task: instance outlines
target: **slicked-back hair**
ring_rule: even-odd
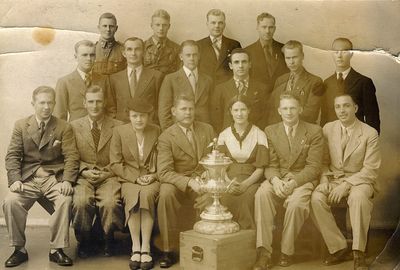
[[[34,90],[32,94],[32,101],[35,101],[37,95],[38,95],[42,93],[48,93],[53,95],[53,99],[55,102],[55,95],[56,95],[55,91],[52,87],[46,86],[40,86],[35,89]]]
[[[77,53],[80,46],[82,46],[93,47],[94,49],[95,45],[92,41],[86,40],[80,40],[82,41],[78,41],[74,46],[75,53]]]
[[[225,14],[222,10],[218,9],[212,9],[207,12],[206,16],[207,22],[208,20],[210,15],[217,16],[223,16],[225,21],[226,17]]]
[[[334,96],[334,104],[336,100],[336,99],[340,97],[350,97],[352,101],[356,106],[357,104],[354,99],[353,96],[349,95],[351,94],[344,93],[340,93]]]
[[[231,110],[233,105],[237,102],[241,102],[246,105],[247,109],[250,110],[251,110],[252,104],[251,100],[246,96],[241,94],[237,95],[234,96],[234,97],[230,99],[228,105],[228,109]]]
[[[265,12],[262,13],[257,16],[257,24],[259,24],[262,20],[267,19],[272,19],[274,22],[274,26],[276,22],[276,21],[275,17],[269,13]]]
[[[153,18],[162,18],[168,20],[170,23],[170,16],[168,12],[166,10],[162,9],[157,9],[159,10],[156,10],[153,14],[151,18],[153,22]]]
[[[99,22],[98,22],[100,25],[100,21],[103,19],[113,19],[115,23],[116,26],[117,24],[117,20],[114,14],[107,12],[108,13],[103,13],[99,18]]]
[[[247,55],[248,57],[249,62],[251,62],[250,54],[244,49],[242,48],[236,48],[234,49],[233,49],[231,53],[229,55],[229,62],[232,63],[232,56],[236,54],[239,54],[243,53]]]
[[[341,37],[337,38],[332,42],[332,47],[333,49],[333,44],[338,41],[347,43],[349,45],[349,49],[347,50],[353,50],[353,45],[351,41],[347,38]]]
[[[298,48],[301,53],[302,54],[304,55],[303,47],[302,43],[296,40],[289,40],[289,41],[285,43],[281,50],[282,50],[282,53],[285,53],[285,49],[293,49]]]
[[[282,93],[279,98],[280,101],[286,99],[293,99],[297,101],[300,107],[302,106],[301,101],[299,96],[293,93],[286,91]]]
[[[105,98],[105,93],[103,89],[100,86],[96,85],[91,85],[90,87],[86,89],[85,93],[85,97],[86,99],[86,94],[91,93],[102,93],[103,95],[103,99],[105,99],[104,96]]]
[[[130,37],[126,39],[123,44],[124,46],[124,50],[125,48],[125,44],[129,41],[140,41],[141,44],[144,51],[144,42],[141,38],[135,37]]]
[[[174,97],[173,107],[177,107],[180,101],[185,101],[192,102],[194,106],[195,102],[194,98],[191,97],[187,95],[179,95]]]
[[[194,46],[198,48],[199,51],[199,47],[196,41],[192,40],[186,40],[182,42],[180,46],[180,53],[184,52],[183,51],[183,48],[187,46]]]

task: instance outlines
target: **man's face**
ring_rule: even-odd
[[[349,68],[350,68],[350,64],[351,58],[353,54],[350,50],[351,49],[350,45],[347,42],[339,40],[333,43],[332,48],[333,52],[332,56],[337,70],[339,71],[343,71]]]
[[[356,117],[355,113],[356,114],[358,107],[353,101],[351,97],[347,96],[340,96],[335,98],[334,107],[337,116],[344,126],[348,126],[355,122]]]
[[[232,55],[231,59],[231,63],[229,63],[229,66],[232,70],[235,77],[240,77],[244,78],[248,76],[249,74],[249,70],[251,66],[248,55],[245,53],[236,53]]]
[[[34,107],[36,117],[40,120],[46,120],[50,118],[54,109],[55,103],[55,97],[53,94],[49,93],[41,93],[37,94],[32,102],[32,106]]]
[[[260,39],[263,41],[268,41],[272,39],[274,39],[273,38],[276,28],[274,20],[271,18],[264,18],[263,20],[259,22],[257,26],[257,30],[259,34]]]
[[[216,16],[214,15],[209,15],[207,19],[207,25],[210,35],[214,37],[218,37],[222,35],[225,27],[225,19],[223,15]]]
[[[283,122],[289,126],[293,126],[294,125],[299,121],[299,117],[302,111],[302,108],[297,100],[293,98],[287,98],[280,100],[280,104],[278,110],[278,111],[281,116]]]
[[[125,42],[124,47],[123,56],[127,59],[127,63],[131,65],[138,65],[142,63],[143,59],[143,46],[140,40],[135,40],[133,41],[129,40]]]
[[[167,37],[168,31],[170,27],[170,23],[167,19],[159,17],[154,17],[152,20],[151,27],[153,31],[153,35],[157,38],[160,39],[164,39]]]
[[[177,122],[183,126],[188,127],[193,123],[194,119],[194,112],[195,108],[194,106],[194,102],[190,101],[183,100],[179,100],[176,106],[172,107],[171,111]]]
[[[113,39],[118,27],[113,19],[109,18],[102,18],[99,23],[98,28],[101,37],[106,40],[110,40]]]
[[[296,72],[300,70],[302,68],[303,64],[304,55],[302,53],[299,48],[295,48],[291,49],[285,48],[284,51],[285,61],[287,66],[291,72]]]
[[[199,54],[198,47],[196,46],[184,46],[180,55],[180,59],[182,60],[184,66],[191,70],[194,70],[198,65],[199,60],[200,56]]]
[[[239,124],[243,124],[248,122],[248,118],[250,111],[246,105],[246,104],[240,101],[236,101],[232,106],[230,111],[233,119],[234,123]]]
[[[95,47],[91,47],[83,45],[81,45],[80,47],[79,45],[77,52],[76,51],[75,57],[78,63],[78,68],[81,70],[85,72],[89,72],[92,68],[94,64],[95,60]]]
[[[129,118],[134,129],[137,130],[145,130],[143,129],[147,126],[149,119],[149,114],[147,113],[136,112],[131,110],[129,112]]]
[[[86,109],[90,118],[96,120],[100,119],[102,118],[105,105],[104,99],[104,95],[101,91],[96,93],[86,93],[84,101],[84,106]]]

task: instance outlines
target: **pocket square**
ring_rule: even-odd
[[[52,146],[55,147],[61,144],[61,141],[57,140],[54,141]]]

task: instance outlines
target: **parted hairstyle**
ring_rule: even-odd
[[[249,62],[251,62],[251,58],[250,55],[245,49],[241,48],[236,48],[231,51],[232,52],[228,55],[229,59],[229,62],[232,63],[232,57],[234,54],[238,54],[243,53],[247,55],[248,57]]]
[[[297,95],[291,92],[286,91],[282,93],[279,98],[280,101],[286,99],[293,99],[297,101],[300,107],[301,105],[302,107],[300,97]]]
[[[156,10],[153,14],[151,18],[153,21],[153,18],[162,18],[168,20],[170,23],[170,16],[168,12],[166,10],[162,9],[157,9],[159,10]]]
[[[354,99],[353,96],[349,95],[351,94],[345,93],[340,93],[334,96],[334,102],[337,98],[347,96],[345,97],[350,97],[352,101],[356,106],[357,104]]]
[[[101,20],[106,18],[107,19],[113,19],[115,23],[116,26],[117,24],[117,20],[114,14],[107,12],[108,13],[103,13],[99,18],[99,25]]]
[[[75,53],[77,53],[80,46],[95,47],[95,45],[92,41],[86,40],[80,40],[82,41],[78,41],[74,46]]]
[[[264,12],[262,13],[261,14],[257,16],[257,24],[259,24],[262,20],[267,19],[273,19],[275,25],[276,21],[276,20],[274,16],[266,12]]]
[[[235,96],[229,100],[228,105],[228,109],[231,110],[233,105],[237,102],[241,102],[246,105],[247,109],[250,110],[251,110],[252,104],[251,100],[246,96],[241,94]]]
[[[40,86],[35,89],[34,90],[32,94],[32,101],[35,101],[37,95],[41,94],[42,93],[48,93],[53,95],[53,99],[55,102],[55,96],[56,94],[54,89],[48,86]]]
[[[206,16],[207,22],[210,15],[217,16],[223,16],[225,21],[226,18],[225,13],[219,9],[212,9],[208,11]]]
[[[295,48],[299,49],[299,50],[304,56],[303,47],[302,43],[296,40],[289,40],[289,41],[285,43],[281,50],[284,54],[286,48],[287,49],[295,49]]]
[[[340,37],[338,38],[337,38],[333,41],[332,46],[333,48],[333,44],[338,41],[344,42],[348,44],[349,46],[348,50],[353,50],[353,45],[351,41],[348,38]]]
[[[138,41],[136,40],[140,41],[141,44],[143,49],[144,49],[144,42],[141,38],[135,37],[130,37],[126,39],[123,44],[124,44],[124,49],[125,47],[126,42],[131,41]]]
[[[177,95],[179,96],[175,96],[174,99],[173,106],[176,108],[178,105],[180,101],[184,101],[193,102],[191,103],[195,104],[195,102],[194,98],[191,97],[187,95]]]
[[[91,93],[102,93],[103,95],[103,100],[105,97],[104,98],[105,94],[105,93],[103,89],[98,85],[91,85],[90,87],[86,89],[85,93],[85,97],[86,99],[86,94]]]
[[[198,48],[199,50],[199,47],[196,41],[192,40],[186,40],[182,42],[180,46],[180,53],[184,52],[183,51],[183,48],[187,46],[194,46]]]

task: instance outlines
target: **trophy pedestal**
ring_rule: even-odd
[[[203,220],[196,222],[194,226],[194,230],[199,233],[212,235],[229,234],[237,232],[240,230],[239,224],[235,222],[230,220],[226,221],[218,221]]]

